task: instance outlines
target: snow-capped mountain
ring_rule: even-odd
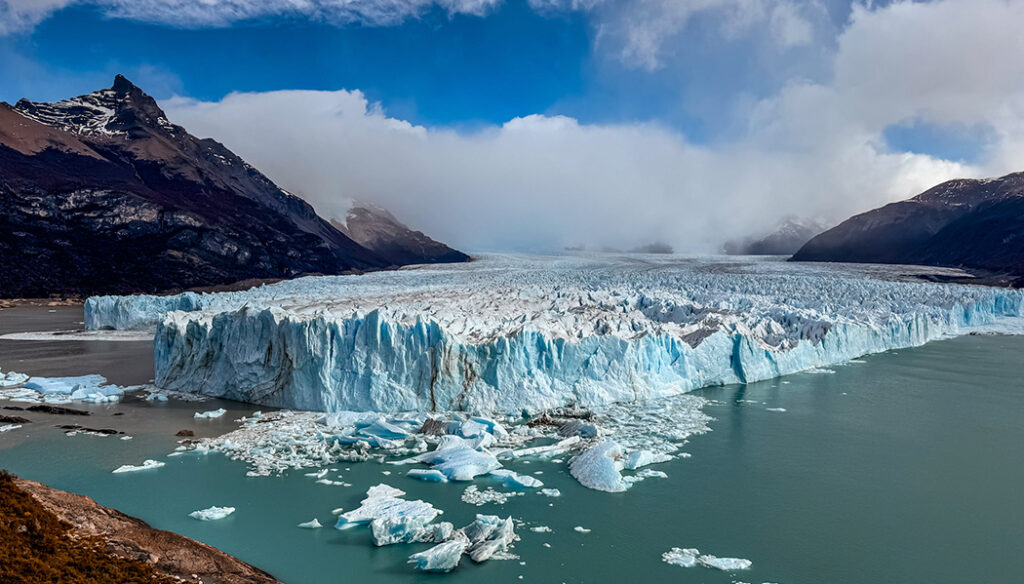
[[[331,224],[343,233],[358,243],[396,265],[423,263],[442,263],[468,261],[469,256],[431,238],[421,232],[412,229],[401,222],[385,209],[376,205],[349,199],[344,219],[332,219]]]
[[[308,203],[288,193],[214,139],[198,139],[179,126],[170,123],[154,99],[119,74],[111,88],[55,103],[36,103],[23,99],[13,106],[0,102],[0,274],[0,297],[152,291],[220,284],[255,278],[287,278],[309,273],[333,274],[392,266],[396,262],[358,244],[318,215]]]
[[[798,250],[813,237],[828,228],[828,224],[821,220],[790,216],[785,218],[775,231],[761,237],[751,237],[727,242],[724,247],[725,253],[732,255],[790,255]]]
[[[917,264],[960,267],[1001,274],[1024,275],[1024,173],[1013,173],[997,179],[957,179],[940,184],[908,200],[895,203],[855,216],[812,239],[793,256],[793,260]]]

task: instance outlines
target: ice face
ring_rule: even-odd
[[[254,403],[305,410],[535,412],[574,403],[587,407],[677,394],[705,386],[759,380],[841,362],[866,354],[915,345],[1021,314],[1022,291],[1004,289],[890,281],[901,267],[806,265],[778,262],[731,263],[701,259],[545,258],[491,256],[477,262],[353,276],[303,278],[246,291],[163,297],[104,297],[90,299],[87,307],[89,327],[157,326],[155,342],[156,384],[161,388],[200,393]],[[466,426],[466,434],[480,431],[475,420]]]
[[[189,514],[189,517],[202,521],[211,521],[223,519],[232,514],[236,509],[233,507],[223,507],[213,506],[202,510],[195,511]]]
[[[584,486],[592,489],[609,492],[623,492],[629,487],[619,472],[623,469],[623,450],[616,442],[607,439],[592,446],[575,457],[570,463],[570,474]]]

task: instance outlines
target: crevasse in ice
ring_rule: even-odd
[[[804,265],[774,261],[742,262],[716,259],[492,256],[473,263],[349,276],[303,278],[241,292],[168,296],[96,297],[86,303],[89,327],[133,328],[155,325],[156,384],[163,389],[194,392],[272,406],[317,410],[536,412],[572,403],[590,406],[668,396],[706,386],[765,379],[958,334],[1021,313],[1022,292],[1007,289],[897,281],[907,267]]]

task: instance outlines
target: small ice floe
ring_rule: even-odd
[[[6,424],[1,426],[0,427],[0,433],[11,431],[21,428],[23,426],[20,424]]]
[[[165,462],[150,459],[146,459],[142,465],[123,465],[112,471],[114,474],[121,473],[134,472],[155,469],[165,466]]]
[[[559,489],[555,488],[543,488],[539,490],[539,494],[549,497],[560,497],[561,493]]]
[[[624,466],[622,448],[614,441],[606,439],[587,449],[570,461],[569,466],[571,475],[584,486],[591,489],[609,492],[624,492],[628,487],[620,473]]]
[[[665,462],[673,459],[672,455],[659,452],[653,452],[649,450],[634,450],[627,455],[624,464],[625,469],[633,470],[653,464]]]
[[[511,497],[523,495],[524,493],[520,491],[512,492],[501,492],[489,487],[482,491],[475,485],[471,485],[462,493],[461,500],[466,503],[478,506],[490,503],[503,504],[507,502]]]
[[[445,474],[438,470],[434,469],[410,469],[407,474],[408,477],[418,479],[427,482],[447,482],[448,480]]]
[[[776,407],[772,408],[766,408],[766,411],[773,412],[787,412],[786,408]]]
[[[403,498],[405,492],[384,483],[369,488],[359,508],[339,514],[335,529],[345,529],[362,525],[370,525],[376,545],[386,545],[403,542],[407,543],[418,542],[442,541],[451,532],[451,524],[428,525],[444,512],[421,500],[407,500]]]
[[[201,412],[197,412],[193,415],[195,419],[212,419],[221,417],[227,412],[223,407],[218,409],[209,411]]]
[[[663,561],[670,564],[688,568],[699,565],[710,568],[731,572],[749,569],[753,565],[750,560],[738,558],[720,558],[712,555],[702,554],[696,548],[673,548],[668,552],[663,553],[662,557]]]
[[[809,368],[811,369],[804,370],[803,373],[810,374],[836,374],[835,370],[830,369],[826,368]]]
[[[637,473],[637,476],[643,478],[668,478],[668,476],[665,472],[652,469],[643,469]]]
[[[489,474],[501,481],[505,487],[516,489],[538,488],[543,486],[543,482],[535,478],[525,475],[521,475],[511,470],[505,469],[498,469],[490,472]]]
[[[305,473],[304,476],[308,477],[312,477],[317,479],[321,479],[325,477],[328,473],[328,469],[322,469],[321,471],[317,472]]]
[[[551,533],[552,529],[550,527],[543,525],[539,525],[541,526],[536,526],[530,527],[530,531],[538,533]]]
[[[583,534],[590,533],[592,530],[588,528],[585,528],[581,526],[576,526],[572,529],[575,531]]]
[[[297,527],[305,529],[318,529],[323,527],[317,518],[315,518],[310,521],[304,522],[297,525]]]
[[[24,383],[29,379],[28,375],[11,371],[10,371],[5,374],[0,371],[0,388],[10,388],[18,386]]]
[[[443,436],[435,450],[424,453],[416,457],[417,461],[427,463],[453,481],[468,481],[479,475],[486,474],[501,467],[500,463],[494,455],[485,449],[488,439],[493,440],[492,435],[486,434],[481,437],[473,439],[466,439],[456,436],[449,435]]]
[[[75,400],[93,403],[105,403],[118,401],[124,395],[124,388],[109,384],[104,376],[94,374],[74,377],[31,377],[23,384],[24,388],[38,392],[47,403],[68,403]]]
[[[232,514],[236,509],[233,507],[223,507],[213,506],[205,509],[195,511],[189,514],[189,517],[202,521],[210,521],[223,519]]]

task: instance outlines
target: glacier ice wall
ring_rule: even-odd
[[[849,267],[795,265],[778,262],[744,263],[688,259],[546,258],[498,256],[465,265],[354,276],[305,278],[241,292],[170,297],[103,297],[92,302],[92,326],[130,326],[158,322],[155,339],[156,384],[163,389],[194,392],[272,406],[321,411],[364,410],[391,411],[464,410],[502,412],[536,411],[573,403],[589,406],[672,395],[711,385],[754,381],[845,361],[866,354],[917,345],[1021,314],[1022,294],[1015,290],[891,281],[898,273],[871,266],[871,274]]]

